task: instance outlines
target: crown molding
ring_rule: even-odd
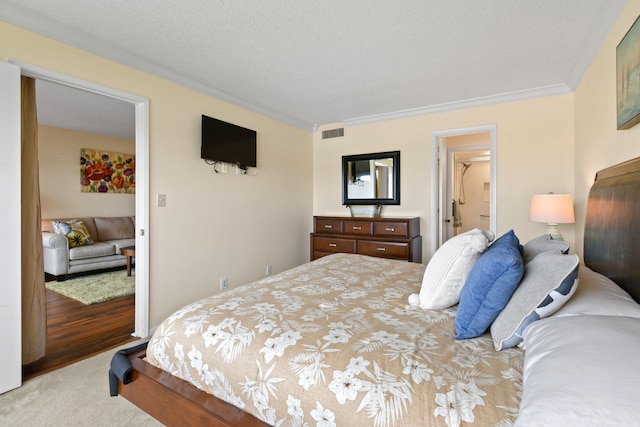
[[[0,19],[28,30],[92,53],[207,95],[300,129],[311,132],[317,132],[322,123],[312,123],[266,107],[205,84],[187,73],[182,73],[136,54],[90,34],[70,27],[27,8],[12,2],[2,2],[0,6]],[[570,93],[574,91],[610,30],[625,6],[617,2],[603,2],[601,16],[605,24],[586,41],[585,48],[581,51],[579,59],[568,79],[568,83],[463,100],[409,109],[347,119],[343,121],[346,125],[354,125],[398,119],[518,101],[540,97]]]
[[[355,125],[407,118],[412,117],[465,109],[476,108],[486,106],[537,98],[564,94],[572,92],[568,86],[564,84],[558,84],[544,87],[481,97],[458,101],[392,112],[343,120],[346,125]]]

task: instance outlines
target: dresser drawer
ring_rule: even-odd
[[[313,250],[315,251],[337,253],[356,253],[356,239],[345,239],[326,237],[319,237],[315,236],[313,239]]]
[[[342,234],[342,224],[343,224],[342,220],[337,219],[333,219],[315,218],[315,233],[334,234]]]
[[[387,237],[398,237],[405,238],[409,237],[408,234],[408,227],[406,222],[375,222],[374,225],[374,236]]]
[[[343,223],[343,230],[344,234],[352,235],[356,235],[371,236],[372,234],[373,226],[372,222],[362,221],[353,221],[345,220]]]
[[[312,260],[335,253],[356,253],[371,256],[417,262],[422,262],[422,239],[420,235],[420,218],[379,218],[357,217],[323,216],[314,216],[313,231],[310,235],[310,259]]]
[[[359,240],[357,247],[357,254],[388,258],[408,259],[409,255],[409,243],[386,242],[363,240]]]

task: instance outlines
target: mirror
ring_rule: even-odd
[[[400,205],[400,151],[387,152],[345,156],[342,157],[343,205],[372,205],[376,204],[389,205]]]

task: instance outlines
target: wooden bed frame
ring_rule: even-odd
[[[585,224],[584,245],[584,261],[591,269],[611,278],[640,302],[640,251],[638,247],[640,240],[640,228],[636,225],[640,218],[640,157],[599,171],[589,194]],[[118,383],[118,393],[167,426],[238,426],[248,427],[269,425],[260,420],[180,379],[145,362],[146,349],[128,355],[133,371],[130,384]]]
[[[585,222],[584,241],[584,263],[593,270],[610,278],[629,293],[636,301],[640,303],[640,251],[638,247],[640,243],[640,165],[640,157],[628,161],[597,172],[595,181],[589,193]]]
[[[146,349],[128,355],[133,370],[130,384],[124,384],[118,381],[118,393],[125,398],[167,426],[199,427],[204,426],[229,426],[264,427],[268,425],[249,414],[199,389],[187,382],[149,364],[143,360],[146,355]]]

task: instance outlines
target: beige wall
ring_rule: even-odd
[[[220,275],[229,276],[231,286],[263,276],[265,264],[272,263],[276,272],[307,260],[311,214],[348,214],[341,204],[341,155],[401,149],[402,163],[402,205],[383,207],[383,216],[421,216],[424,262],[428,260],[430,242],[431,142],[431,132],[492,124],[497,125],[497,232],[503,233],[513,228],[523,242],[544,232],[547,227],[527,220],[530,195],[550,191],[575,194],[577,225],[561,225],[561,232],[576,251],[580,252],[586,195],[594,174],[600,168],[640,155],[640,125],[625,131],[615,130],[615,47],[640,13],[640,3],[629,2],[574,94],[570,94],[348,127],[344,137],[322,141],[319,133],[310,134],[143,73],[0,22],[0,59],[14,59],[150,98],[150,139],[151,200],[158,193],[167,193],[167,208],[150,207],[151,325],[155,324],[173,309],[200,296],[216,292]],[[199,159],[199,114],[205,114],[258,130],[259,175],[255,177],[216,174]]]
[[[150,107],[150,221],[148,233],[150,249],[150,325],[156,325],[174,310],[198,298],[218,292],[220,277],[227,276],[231,287],[264,277],[266,266],[271,264],[275,273],[309,260],[309,234],[312,224],[312,137],[309,133],[177,85],[0,21],[0,60],[12,59],[148,98]],[[212,168],[200,159],[200,122],[202,113],[258,131],[258,176],[215,174]],[[157,193],[166,193],[166,208],[157,208],[153,202]]]
[[[46,126],[39,126],[39,153],[38,151],[41,198],[41,213],[43,218],[55,218],[79,216],[124,216],[135,215],[135,196],[131,194],[93,193],[81,193],[80,188],[80,150],[84,148],[123,153],[135,154],[135,141]]]
[[[444,138],[446,141],[447,147],[452,148],[458,147],[479,146],[490,146],[490,133],[486,132],[475,133],[462,135],[457,135]]]
[[[615,51],[618,44],[640,14],[640,1],[630,1],[613,27],[575,92],[576,107],[575,124],[576,129],[575,174],[576,188],[575,192],[577,201],[576,212],[577,247],[582,255],[583,232],[586,199],[597,170],[640,156],[640,124],[627,130],[616,130],[616,60]]]
[[[528,208],[531,195],[552,191],[558,193],[574,193],[574,119],[573,94],[568,94],[524,101],[362,125],[346,126],[344,138],[321,140],[321,131],[314,133],[314,215],[348,214],[341,204],[341,155],[394,150],[401,150],[401,206],[383,206],[382,216],[420,216],[423,239],[423,262],[427,262],[430,254],[431,230],[431,132],[495,124],[497,128],[496,158],[497,162],[497,231],[499,235],[513,229],[523,242],[546,231],[546,225],[528,222]],[[574,241],[574,225],[560,225],[561,232],[571,245]]]
[[[575,252],[582,257],[584,217],[588,192],[597,170],[640,156],[640,124],[628,130],[616,131],[616,67],[615,48],[640,14],[640,2],[629,2],[617,21],[573,94],[457,111],[379,123],[347,127],[343,139],[322,141],[319,134],[314,135],[314,214],[342,213],[339,182],[340,174],[338,158],[342,155],[396,149],[402,150],[402,206],[384,208],[384,215],[417,215],[422,217],[423,253],[428,254],[430,214],[430,132],[495,123],[497,127],[498,214],[497,219],[499,234],[514,228],[522,242],[544,232],[547,227],[527,221],[530,195],[551,191],[575,195],[576,225],[562,224],[560,230]]]

